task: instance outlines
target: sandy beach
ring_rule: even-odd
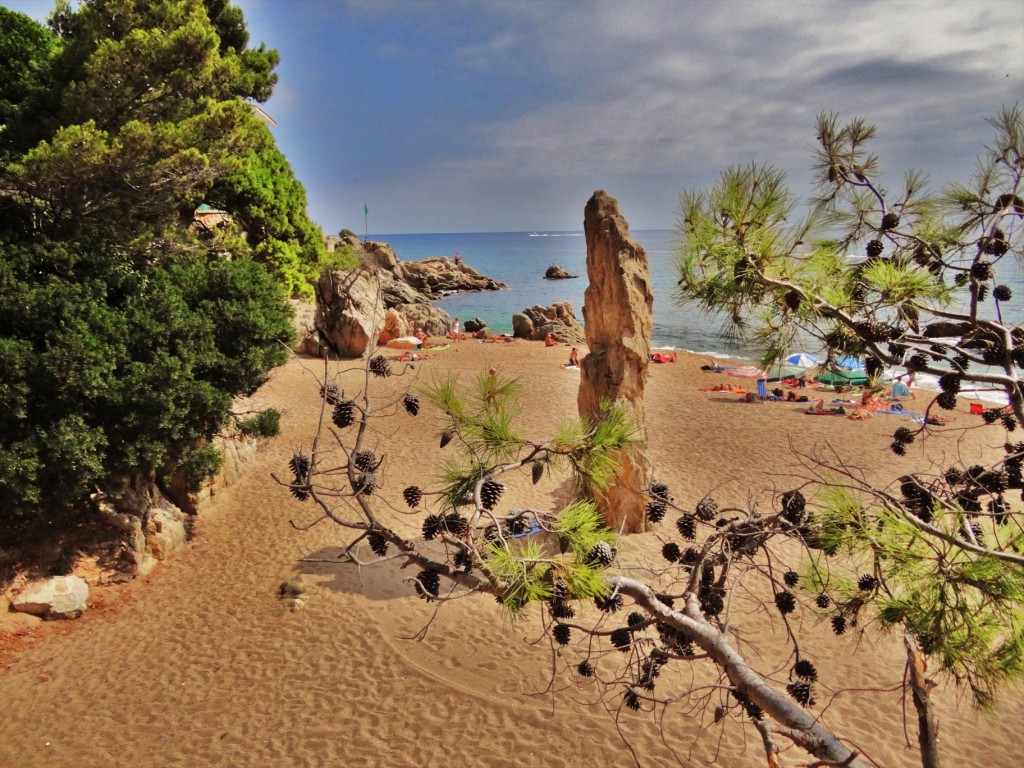
[[[576,688],[554,670],[565,666],[542,635],[534,612],[513,623],[489,597],[476,596],[435,607],[417,598],[396,563],[367,567],[302,559],[330,559],[347,540],[326,521],[300,532],[316,518],[312,506],[295,501],[270,475],[285,475],[293,449],[309,445],[320,407],[317,382],[323,363],[297,357],[274,373],[253,404],[282,408],[282,435],[264,445],[241,483],[218,491],[187,549],[148,577],[127,585],[93,591],[98,608],[77,622],[46,622],[22,637],[0,672],[0,766],[7,768],[314,766],[642,766],[763,766],[766,759],[756,730],[731,716],[714,725],[713,705],[678,703],[655,712],[615,712],[620,696],[600,703],[594,687]],[[722,504],[768,506],[763,489],[792,487],[801,468],[794,452],[827,450],[880,483],[924,464],[923,449],[950,462],[958,449],[967,458],[1001,450],[1004,433],[997,429],[963,429],[981,424],[962,402],[955,421],[899,460],[888,450],[892,433],[907,417],[880,415],[864,420],[803,414],[806,403],[741,403],[738,395],[701,389],[746,382],[699,368],[708,358],[682,355],[677,363],[651,366],[646,401],[649,454],[657,474],[681,504],[691,506],[709,491]],[[824,630],[807,638],[801,649],[819,668],[818,707],[829,727],[883,766],[919,766],[913,708],[901,696],[904,661],[900,637],[852,631],[839,638]],[[452,374],[467,382],[491,366],[524,379],[524,432],[546,438],[560,421],[575,414],[579,373],[563,368],[569,347],[522,341],[501,344],[461,341],[378,385],[387,394]],[[1018,766],[1023,755],[1024,693],[1009,689],[993,712],[980,714],[944,679],[936,690],[946,765],[991,768]],[[408,484],[431,485],[442,464],[437,417],[426,404],[416,419],[399,410],[376,425],[377,452],[387,455],[379,501],[381,515],[416,533],[422,520],[408,513],[400,494]],[[751,604],[737,607],[745,654],[784,682],[788,671],[778,615]],[[660,545],[674,533],[672,514],[657,531],[626,539],[618,563],[643,576],[645,565],[661,568]],[[535,487],[526,476],[511,483],[504,500],[516,506],[553,507],[565,492],[564,478],[546,478]],[[277,590],[287,580],[298,580],[308,592],[305,609],[291,612]],[[328,364],[350,395],[361,390],[362,374],[345,361]],[[806,764],[803,753],[785,752],[785,765]],[[922,392],[909,406],[924,410]]]

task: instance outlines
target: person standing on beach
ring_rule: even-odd
[[[456,317],[453,322],[450,329],[450,335],[451,339],[456,340],[459,338],[459,319],[460,318]]]

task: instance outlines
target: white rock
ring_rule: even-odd
[[[76,618],[88,608],[89,587],[83,579],[73,574],[30,583],[12,602],[12,608],[21,612],[53,618]]]

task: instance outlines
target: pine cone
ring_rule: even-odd
[[[970,271],[971,277],[980,282],[983,282],[992,279],[993,275],[992,267],[991,263],[984,261],[977,261],[972,266]]]
[[[353,462],[356,468],[364,472],[372,472],[376,467],[376,457],[372,450],[358,450],[353,455]]]
[[[339,400],[335,406],[332,417],[333,423],[340,428],[346,428],[352,425],[355,421],[355,411],[356,405],[354,401],[347,399],[343,400]]]
[[[420,502],[422,498],[422,492],[420,488],[416,486],[409,486],[403,490],[403,496],[407,504],[411,508],[415,508]]]
[[[808,682],[813,682],[817,681],[817,672],[812,662],[807,660],[801,659],[794,666],[792,671],[795,676]]]
[[[714,499],[710,497],[705,497],[696,505],[695,513],[699,519],[706,522],[712,520],[718,513],[718,506]]]
[[[373,531],[368,534],[368,542],[371,550],[380,557],[382,557],[386,555],[388,547],[388,542],[379,532]]]
[[[658,498],[651,498],[648,502],[646,507],[647,519],[656,524],[661,522],[667,510],[667,507],[664,501]]]
[[[667,542],[662,549],[662,555],[669,563],[673,563],[679,561],[681,554],[678,544],[671,542]]]
[[[340,390],[337,382],[332,381],[323,386],[320,387],[320,395],[329,405],[334,405],[340,400]]]
[[[693,515],[687,514],[683,514],[677,521],[677,528],[681,536],[688,541],[693,541],[696,536],[696,519]]]
[[[782,516],[789,522],[794,525],[800,525],[806,518],[806,500],[802,493],[798,490],[793,490],[783,494],[782,499]]]
[[[600,541],[595,544],[591,550],[589,559],[596,562],[605,567],[610,566],[613,561],[615,553],[613,549],[607,542]]]
[[[480,494],[482,507],[486,510],[493,510],[500,499],[504,490],[504,486],[500,483],[490,479],[482,482]]]
[[[791,613],[795,610],[796,603],[794,595],[790,592],[785,590],[778,592],[775,596],[775,603],[780,612],[784,615]]]
[[[402,403],[405,410],[412,416],[416,416],[420,409],[420,400],[418,396],[408,392],[403,398]]]
[[[383,378],[392,375],[390,364],[386,358],[380,355],[372,357],[369,363],[369,371],[375,376]]]

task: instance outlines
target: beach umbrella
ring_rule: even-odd
[[[851,371],[864,369],[864,363],[853,357],[840,357],[835,361],[840,367]]]
[[[867,374],[862,370],[843,370],[831,372],[826,371],[816,375],[815,378],[818,382],[829,384],[860,385],[867,383],[868,379]]]
[[[794,365],[780,365],[772,369],[771,373],[765,378],[769,381],[779,381],[785,379],[795,379],[807,374],[806,368]]]
[[[783,360],[790,365],[804,368],[811,368],[817,366],[820,361],[814,356],[804,352],[798,352],[788,356]]]
[[[768,375],[764,370],[755,366],[739,366],[730,369],[726,372],[730,376],[743,378],[760,379],[767,379]]]

